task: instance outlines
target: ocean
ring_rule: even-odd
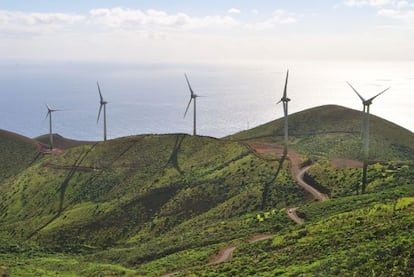
[[[213,64],[209,63],[177,64],[122,64],[104,63],[0,61],[0,128],[33,137],[48,133],[48,120],[45,120],[47,103],[53,108],[62,110],[53,114],[53,132],[69,138],[84,140],[100,140],[103,136],[103,121],[97,122],[99,99],[96,82],[100,83],[104,98],[107,102],[108,139],[139,134],[192,133],[192,105],[185,119],[183,115],[190,96],[184,76],[186,72],[196,94],[204,96],[197,99],[197,130],[200,135],[222,137],[283,117],[282,105],[275,105],[282,95],[286,71],[289,68],[288,96],[291,100],[288,112],[293,113],[309,108],[327,104],[336,104],[362,111],[362,104],[357,96],[345,82],[349,81],[364,97],[369,98],[391,85],[390,90],[374,100],[370,113],[384,118],[412,131],[414,130],[414,62],[390,61],[290,61],[248,62]]]

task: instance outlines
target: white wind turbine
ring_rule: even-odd
[[[278,104],[282,102],[283,103],[284,117],[284,150],[283,155],[285,156],[287,155],[288,147],[288,102],[292,100],[287,97],[287,88],[289,71],[288,69],[287,71],[285,83],[283,97],[276,103]]]
[[[358,96],[361,100],[363,105],[364,119],[364,124],[363,122],[364,128],[364,143],[363,147],[364,155],[363,168],[362,189],[362,193],[366,193],[365,192],[367,177],[367,170],[369,154],[369,135],[370,113],[370,106],[375,98],[382,94],[386,91],[390,89],[390,87],[387,88],[376,95],[366,100],[361,95],[348,81],[347,83]]]
[[[203,96],[196,95],[193,90],[188,79],[187,75],[185,73],[185,77],[190,91],[190,99],[187,106],[185,111],[184,116],[185,117],[188,111],[188,110],[192,100],[193,102],[193,134],[195,137],[196,133],[196,100],[198,97],[202,97]]]
[[[46,120],[48,116],[49,118],[49,148],[52,149],[53,149],[53,140],[52,123],[52,113],[61,110],[55,109],[50,108],[50,106],[46,104],[47,110],[48,110],[45,118]]]
[[[97,85],[100,98],[100,106],[97,119],[97,123],[99,122],[100,116],[103,107],[104,132],[104,141],[108,140],[107,139],[107,129],[106,112],[106,104],[109,102],[105,101],[104,101],[100,88],[99,84],[97,81]]]

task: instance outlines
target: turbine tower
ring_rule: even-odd
[[[97,85],[100,98],[100,106],[97,119],[97,124],[99,121],[101,112],[103,106],[104,128],[104,141],[108,140],[107,139],[107,131],[106,114],[106,104],[109,102],[105,101],[104,101],[100,88],[99,84],[97,81]]]
[[[276,103],[278,104],[282,102],[283,103],[284,117],[284,150],[283,155],[285,156],[287,155],[288,147],[288,102],[292,100],[287,97],[287,88],[289,71],[288,69],[287,72],[286,77],[284,90],[283,97]]]
[[[49,118],[49,147],[51,151],[53,148],[53,141],[52,124],[52,113],[56,111],[61,111],[59,110],[50,108],[50,106],[46,104],[47,110],[48,110],[45,118],[46,120],[48,116]]]
[[[191,103],[192,100],[194,105],[193,110],[193,134],[195,137],[196,133],[196,99],[201,96],[199,96],[195,94],[192,88],[188,79],[187,75],[185,73],[185,77],[190,91],[190,99],[187,106],[185,111],[184,116],[185,117],[188,111],[189,107]]]
[[[364,124],[364,139],[363,150],[364,154],[363,169],[362,185],[362,189],[361,193],[364,194],[365,192],[367,181],[367,171],[369,155],[369,136],[370,114],[370,104],[371,106],[373,100],[377,97],[385,92],[391,88],[389,87],[376,95],[366,100],[361,95],[348,81],[347,83],[358,96],[361,100],[363,105],[364,121],[363,126]]]

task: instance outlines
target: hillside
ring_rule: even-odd
[[[0,183],[5,179],[9,177],[13,176],[30,165],[38,156],[38,147],[36,141],[26,137],[4,130],[0,130]]]
[[[373,126],[380,125],[385,133],[378,132],[375,138],[377,145],[397,145],[389,151],[377,152],[382,159],[369,165],[367,195],[355,195],[354,188],[361,176],[361,169],[339,165],[330,158],[348,159],[352,150],[335,144],[348,145],[348,137],[355,144],[360,134],[352,134],[361,113],[336,106],[324,106],[291,115],[292,133],[297,136],[290,143],[302,152],[303,156],[292,150],[286,160],[280,160],[281,149],[277,145],[280,133],[272,133],[271,126],[282,126],[279,120],[224,139],[179,134],[130,136],[105,142],[91,143],[70,147],[54,155],[42,155],[28,164],[22,163],[19,170],[0,182],[0,275],[4,273],[13,276],[155,276],[175,272],[175,276],[253,276],[342,275],[409,276],[414,274],[414,237],[411,232],[414,215],[414,159],[405,149],[410,149],[412,133],[380,119],[373,119]],[[296,182],[300,164],[309,165],[308,155],[318,157],[316,163],[306,169],[305,179],[330,196],[328,200],[321,202],[313,200]],[[309,148],[320,140],[324,144],[315,151]],[[301,220],[292,221],[292,212]]]
[[[327,105],[313,108],[289,115],[289,145],[305,154],[313,156],[327,156],[331,158],[338,158],[361,159],[362,155],[362,137],[361,139],[363,114],[362,112],[339,106],[333,105]],[[370,124],[370,156],[372,160],[411,160],[414,156],[414,134],[410,131],[374,115],[371,115]],[[257,141],[257,140],[282,144],[284,122],[282,118],[276,120],[249,130],[244,131],[228,137],[227,139],[247,141]]]
[[[275,179],[279,163],[260,159],[247,148],[239,143],[204,137],[195,137],[179,134],[171,135],[126,137],[106,142],[72,148],[59,155],[47,155],[13,178],[0,184],[0,236],[6,246],[12,242],[19,244],[23,241],[58,252],[79,252],[115,248],[98,259],[114,263],[121,259],[129,266],[152,260],[181,250],[213,244],[240,236],[240,232],[234,233],[226,231],[230,226],[223,224],[217,225],[217,220],[228,220],[260,209],[262,202],[262,190],[265,183],[271,183],[268,202],[269,207],[281,208],[303,202],[304,194],[291,178],[285,168]]]
[[[55,148],[63,149],[67,149],[78,146],[85,145],[90,145],[96,142],[91,141],[82,141],[71,139],[66,138],[58,134],[53,134],[53,143]],[[49,134],[45,134],[35,138],[34,139],[39,142],[43,145],[47,147],[48,147],[49,143]]]

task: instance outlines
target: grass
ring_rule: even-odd
[[[413,237],[411,233],[414,211],[414,165],[412,159],[413,134],[392,124],[373,117],[372,157],[380,160],[369,165],[367,195],[355,195],[355,187],[361,176],[361,169],[335,168],[330,162],[331,157],[358,158],[360,113],[337,106],[326,106],[291,115],[291,144],[309,157],[317,158],[317,162],[309,171],[307,178],[329,193],[331,200],[320,203],[307,200],[303,191],[290,176],[288,161],[280,165],[277,160],[263,160],[238,140],[259,140],[277,143],[281,138],[282,122],[276,121],[222,140],[206,137],[197,137],[181,134],[132,136],[109,141],[105,143],[82,144],[65,150],[62,154],[39,156],[33,163],[30,157],[37,152],[30,140],[13,138],[7,140],[0,136],[0,142],[6,147],[16,147],[16,152],[30,154],[26,158],[10,153],[1,159],[10,159],[19,166],[0,181],[0,273],[5,270],[12,276],[48,275],[73,276],[157,276],[166,272],[182,269],[178,276],[247,276],[350,275],[359,273],[363,275],[395,276],[413,272]],[[236,245],[233,260],[224,264],[206,265],[210,256],[228,245]],[[287,207],[299,207],[297,213],[305,219],[305,226],[298,226],[286,216]],[[252,243],[246,241],[250,236],[261,233],[273,234],[273,239]],[[2,164],[1,172],[6,172],[6,166]]]
[[[349,109],[344,107],[332,105],[327,105],[310,109],[289,115],[289,142],[290,146],[309,156],[335,158],[339,157],[353,159],[361,159],[363,154],[361,151],[362,142],[361,135],[363,114],[359,111]],[[371,115],[370,136],[370,158],[373,160],[411,160],[414,155],[414,134],[410,131],[378,117]],[[283,118],[281,118],[249,130],[238,133],[226,138],[233,140],[259,140],[279,143],[282,144],[283,134]]]
[[[2,130],[0,130],[0,182],[1,182],[8,178],[13,176],[23,170],[27,167],[38,158],[37,146],[35,141],[17,134]]]

